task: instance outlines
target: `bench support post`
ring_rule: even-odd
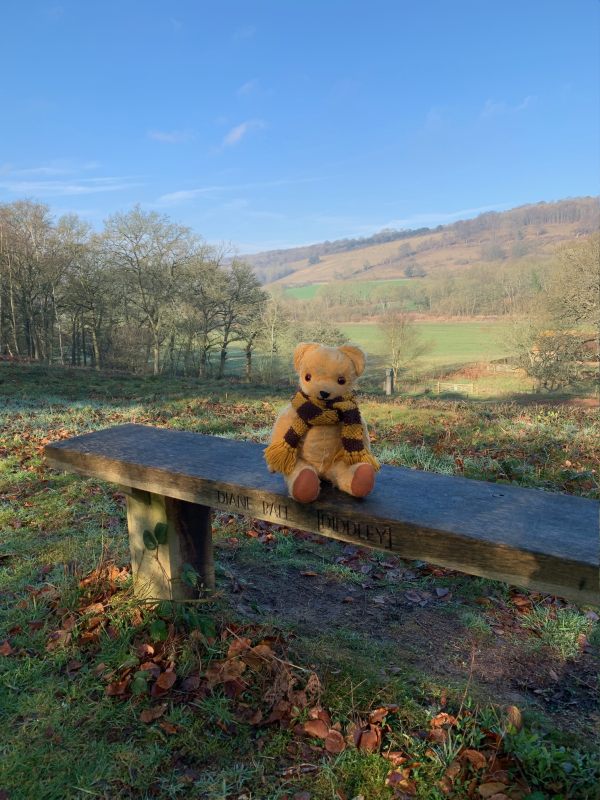
[[[135,489],[127,489],[127,515],[135,594],[148,599],[169,600],[183,600],[197,598],[201,593],[214,590],[215,582],[211,524],[211,508]],[[157,523],[167,523],[167,541],[150,550],[144,540],[144,531],[154,532]],[[197,578],[197,586],[192,586],[195,574]]]

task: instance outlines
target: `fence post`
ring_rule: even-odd
[[[386,368],[385,373],[385,383],[384,387],[386,396],[392,396],[394,388],[393,374],[393,370],[390,368]]]

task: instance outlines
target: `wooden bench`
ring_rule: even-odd
[[[127,424],[47,445],[45,452],[50,465],[125,486],[133,574],[137,592],[158,599],[184,599],[198,596],[199,589],[212,590],[215,584],[211,529],[211,508],[273,522],[364,546],[392,552],[403,558],[420,560],[535,590],[559,595],[581,603],[599,604],[598,518],[600,505],[594,500],[383,465],[373,494],[360,501],[325,485],[317,502],[304,506],[288,498],[282,476],[267,473],[262,445],[146,426]],[[191,586],[190,576],[198,575],[197,587]]]

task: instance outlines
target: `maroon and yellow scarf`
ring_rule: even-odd
[[[340,397],[324,400],[309,397],[299,390],[290,402],[297,415],[282,439],[271,443],[265,450],[265,458],[271,470],[289,475],[295,467],[300,443],[310,427],[321,425],[333,425],[341,423],[342,427],[341,438],[342,446],[335,456],[333,461],[342,460],[349,465],[357,463],[370,463],[376,471],[380,469],[379,461],[365,448],[364,433],[359,408],[351,392]]]

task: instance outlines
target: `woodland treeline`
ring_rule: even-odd
[[[238,342],[246,351],[247,371],[251,371],[252,353],[259,336],[268,299],[249,265],[235,259],[225,267],[225,253],[207,245],[190,230],[157,213],[135,209],[125,214],[116,214],[107,219],[103,230],[97,234],[77,216],[67,215],[54,222],[46,205],[24,201],[0,206],[0,354],[26,358],[43,362],[159,372],[165,371],[194,373],[203,376],[213,365],[216,376],[222,376],[231,345]]]

